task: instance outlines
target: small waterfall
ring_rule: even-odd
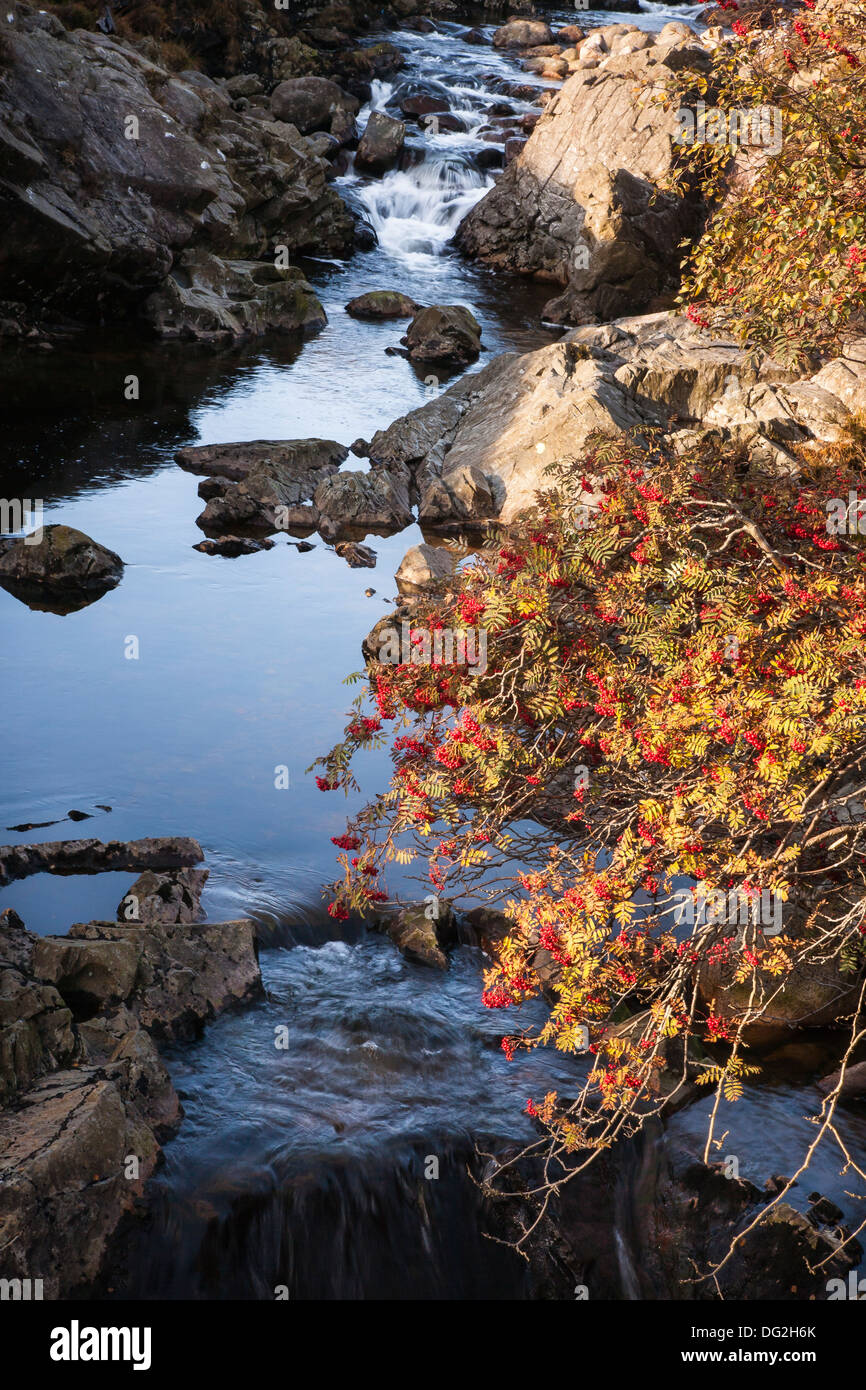
[[[624,1294],[629,1301],[640,1301],[642,1297],[638,1280],[627,1244],[618,1226],[614,1231],[615,1245]]]
[[[368,103],[359,114],[359,119],[362,127],[366,123],[366,119],[373,110],[383,111],[386,105],[392,98],[394,91],[393,83],[375,78],[371,83],[371,95]]]
[[[463,156],[436,153],[423,163],[405,171],[392,171],[380,181],[368,184],[358,190],[358,196],[383,248],[396,257],[408,260],[440,256],[462,219],[493,183],[492,179],[471,166]]]

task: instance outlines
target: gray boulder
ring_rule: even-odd
[[[27,538],[4,542],[0,558],[0,582],[12,585],[44,587],[49,590],[66,590],[103,591],[116,585],[122,576],[123,562],[118,555],[76,529],[62,524],[54,524],[43,527],[41,539],[36,531]]]
[[[418,311],[420,306],[407,296],[396,291],[382,290],[384,291],[370,291],[354,298],[346,304],[346,312],[352,317],[377,320],[396,318],[412,318]]]
[[[608,53],[603,29],[581,43],[580,65],[590,62],[589,44],[597,47],[593,68],[576,72],[549,103],[526,144],[490,192],[473,207],[458,229],[457,242],[463,251],[496,266],[560,283],[564,291],[544,307],[544,317],[555,322],[577,324],[611,319],[641,309],[674,286],[679,269],[681,241],[697,233],[700,213],[697,196],[685,198],[661,190],[676,160],[676,114],[657,101],[673,66],[709,64],[709,57],[701,48],[678,46],[669,39],[637,52]]]
[[[323,77],[315,76],[290,78],[280,83],[271,94],[270,105],[275,118],[295,126],[303,134],[329,128],[333,116],[338,112],[347,112],[353,117],[357,114],[360,104],[357,98],[346,93],[335,83]]]
[[[449,365],[463,365],[478,358],[481,348],[481,327],[470,311],[463,305],[434,305],[421,310],[410,322],[406,338],[410,360],[421,363],[441,363]]]
[[[553,37],[549,27],[544,21],[518,19],[510,21],[497,29],[493,36],[493,45],[497,48],[529,48],[541,45],[551,45]]]
[[[373,111],[359,143],[355,158],[355,167],[366,172],[381,173],[392,167],[396,162],[403,148],[406,128],[404,123],[380,111]]]
[[[395,575],[400,591],[406,590],[410,591],[450,578],[454,570],[454,554],[445,548],[424,543],[411,548],[404,557]]]

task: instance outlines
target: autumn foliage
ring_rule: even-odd
[[[501,1013],[505,1055],[546,1045],[575,1055],[575,1093],[529,1099],[552,1151],[582,1164],[664,1106],[689,1082],[714,1087],[718,1101],[735,1100],[761,1063],[753,1044],[762,1018],[812,969],[831,973],[847,1003],[834,1021],[851,1024],[844,1062],[859,1041],[864,972],[866,809],[866,503],[863,431],[856,424],[841,441],[755,449],[700,431],[599,441],[582,457],[556,466],[532,513],[465,559],[447,591],[413,604],[410,621],[418,659],[370,664],[343,742],[320,760],[322,789],[356,788],[352,761],[359,750],[388,743],[393,764],[391,781],[336,839],[341,870],[330,890],[333,916],[368,915],[389,901],[388,867],[414,864],[424,887],[456,903],[484,902],[503,914],[482,1001]],[[715,61],[713,100],[784,105],[785,159],[761,163],[746,192],[731,184],[730,150],[700,154],[727,193],[694,256],[687,289],[699,324],[721,323],[780,358],[809,355],[832,343],[863,305],[863,109],[859,10],[820,20],[805,10],[803,20],[786,17]],[[488,633],[485,673],[424,660],[425,633],[476,628]],[[721,913],[707,904],[770,901],[780,905],[781,930]],[[522,1023],[522,1004],[542,996],[548,1007],[541,1028]]]
[[[717,1052],[703,1076],[731,1098],[740,1091],[748,1026],[798,963],[834,959],[855,978],[862,958],[862,825],[848,810],[860,793],[866,744],[866,552],[858,534],[835,533],[829,521],[863,477],[860,441],[803,453],[796,470],[767,466],[707,438],[686,452],[606,444],[577,471],[565,468],[531,519],[464,563],[454,592],[413,612],[413,628],[483,624],[488,630],[488,669],[482,678],[455,667],[374,665],[345,740],[325,761],[327,787],[351,786],[354,751],[388,737],[394,765],[391,787],[360,814],[349,830],[333,907],[339,916],[382,902],[387,864],[423,860],[432,889],[453,899],[464,893],[501,905],[510,923],[486,982],[485,1003],[503,1011],[506,1054],[543,1044],[580,1051],[589,1032],[592,1065],[580,1103],[560,1112],[553,1096],[536,1107],[568,1149],[593,1149],[663,1101],[684,1074],[691,1038]],[[698,904],[714,893],[772,893],[783,902],[784,931],[775,935],[701,918],[683,929],[671,896],[686,883]],[[750,984],[753,1008],[734,1019],[695,986],[708,965],[721,985]],[[548,1022],[533,1034],[520,1029],[520,1005],[545,986],[550,1005]],[[671,1040],[678,1040],[681,1075],[671,1076]]]
[[[855,3],[816,6],[814,0],[804,0],[801,10],[776,12],[768,28],[768,11],[759,9],[733,20],[732,40],[714,49],[712,70],[702,75],[686,70],[673,79],[667,101],[695,110],[698,100],[706,106],[700,138],[684,147],[678,180],[699,179],[712,211],[707,231],[687,260],[682,299],[696,323],[731,329],[741,339],[771,351],[780,361],[797,362],[834,346],[852,319],[861,318],[866,304],[866,9]],[[758,144],[726,143],[724,133],[712,129],[716,112],[761,112],[778,125],[782,143],[780,151]],[[724,7],[732,12],[739,8],[733,0]]]

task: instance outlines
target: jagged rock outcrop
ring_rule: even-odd
[[[698,201],[659,190],[674,165],[676,117],[656,100],[672,67],[692,66],[705,72],[710,58],[698,45],[669,33],[649,48],[608,52],[607,29],[594,30],[580,47],[580,67],[548,105],[522,151],[508,166],[494,188],[470,211],[458,230],[456,242],[466,253],[497,266],[559,283],[565,290],[545,306],[544,317],[555,322],[576,324],[605,320],[637,311],[674,286],[680,258],[679,243],[699,229]]]
[[[194,472],[215,465],[217,476],[208,478],[198,491],[207,499],[205,508],[196,523],[207,532],[220,535],[250,529],[268,532],[315,526],[319,514],[311,504],[314,495],[325,480],[337,472],[349,451],[332,440],[300,440],[209,446],[202,450],[190,449],[181,451],[177,461]]]
[[[254,441],[185,447],[174,454],[179,466],[192,473],[237,482],[243,481],[253,471],[273,465],[281,470],[295,468],[302,472],[331,465],[338,467],[348,457],[348,450],[334,440],[303,439],[299,440]]]
[[[54,987],[34,980],[30,967],[34,939],[14,911],[8,909],[0,915],[0,1107],[47,1072],[71,1063],[79,1053],[79,1044],[72,1025],[72,1012]]]
[[[155,1166],[160,1147],[152,1129],[127,1107],[120,1087],[99,1067],[54,1072],[29,1090],[14,1108],[0,1115],[0,1276],[43,1280],[43,1297],[57,1298],[96,1279],[110,1238],[125,1211],[129,1210]]]
[[[177,871],[157,873],[146,869],[129,888],[117,908],[117,921],[146,923],[153,922],[178,923],[201,921],[205,915],[199,901],[210,870],[186,868]]]
[[[236,111],[224,86],[199,71],[174,75],[117,38],[81,29],[69,33],[55,16],[15,2],[0,56],[0,214],[5,228],[0,265],[0,298],[18,306],[3,322],[69,320],[88,323],[123,318],[138,312],[149,295],[163,293],[148,310],[152,326],[172,330],[186,301],[184,331],[196,334],[198,312],[204,315],[204,336],[214,332],[214,313],[204,314],[204,291],[217,296],[221,273],[227,284],[224,331],[254,332],[286,321],[286,282],[261,280],[274,266],[276,246],[340,253],[351,245],[354,220],[327,181],[325,167],[295,127],[260,113]],[[239,289],[254,281],[258,303],[246,318],[239,310]],[[262,263],[260,269],[232,267],[235,261]]]
[[[154,1044],[135,1016],[121,1006],[77,1025],[70,1001],[41,976],[36,957],[45,940],[28,932],[14,911],[0,914],[0,1277],[43,1279],[45,1298],[57,1297],[96,1277],[109,1237],[155,1167],[161,1138],[172,1132],[181,1114],[178,1099]],[[109,972],[102,961],[99,983],[106,984]]]
[[[548,465],[578,460],[591,434],[614,436],[648,427],[684,431],[701,424],[789,466],[795,466],[788,444],[837,437],[840,428],[866,403],[866,347],[858,339],[811,378],[801,380],[768,357],[753,358],[731,339],[700,332],[684,317],[666,311],[575,330],[560,342],[524,355],[503,354],[477,373],[463,378],[433,400],[375,434],[366,449],[374,465],[387,470],[408,469],[419,499],[418,521],[445,530],[494,518],[507,524],[531,506],[537,491],[549,485]],[[588,492],[582,500],[591,508],[595,497]]]
[[[27,931],[17,914],[7,909],[0,917],[0,1278],[43,1279],[43,1297],[60,1298],[97,1278],[111,1236],[142,1190],[158,1159],[161,1141],[175,1130],[183,1111],[154,1041],[194,1037],[218,1013],[261,996],[255,925],[250,920],[199,924],[150,920],[132,924],[96,923],[74,926],[65,937],[39,937]],[[194,905],[148,893],[153,875],[144,874],[136,885],[146,906],[156,898],[186,915]],[[175,878],[194,899],[204,871],[184,870]]]
[[[146,1030],[161,1039],[177,1040],[196,1036],[206,1022],[228,1008],[257,998],[262,991],[254,923],[246,918],[235,921],[191,924],[152,922],[142,926],[103,922],[73,925],[66,937],[42,937],[34,948],[33,968],[38,977],[55,985],[77,1014],[89,1019],[103,1004],[124,1002]]]
[[[390,470],[373,467],[368,473],[352,472],[333,473],[316,488],[313,501],[318,515],[316,524],[323,539],[332,540],[352,531],[388,532],[402,529],[413,521],[406,470]]]

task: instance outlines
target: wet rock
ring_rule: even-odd
[[[559,282],[565,291],[545,305],[544,317],[554,322],[575,324],[613,319],[641,308],[674,285],[679,272],[679,242],[698,233],[699,211],[697,196],[685,198],[661,190],[675,160],[676,115],[654,104],[654,93],[660,90],[679,50],[665,41],[639,52],[608,53],[621,25],[596,31],[581,44],[580,63],[584,63],[594,44],[605,66],[573,75],[549,104],[526,145],[493,189],[473,207],[458,229],[457,242],[463,252],[505,269]]]
[[[705,1269],[725,1256],[733,1236],[743,1230],[758,1213],[768,1197],[748,1182],[727,1176],[723,1162],[707,1166],[677,1152],[671,1165],[660,1174],[656,1200],[645,1207],[642,1255],[658,1287],[669,1290],[655,1296],[692,1299],[799,1300],[827,1297],[827,1280],[844,1274],[861,1260],[862,1250],[855,1239],[842,1247],[838,1233],[811,1221],[784,1201],[777,1203],[755,1229],[735,1247],[732,1257],[718,1275],[718,1290],[712,1280],[695,1282],[695,1266]]]
[[[822,962],[798,960],[786,976],[781,990],[777,980],[767,979],[752,1000],[750,986],[730,983],[722,965],[703,965],[698,978],[698,989],[701,999],[707,1002],[714,1000],[716,1012],[722,1017],[736,1023],[748,1017],[742,1035],[750,1046],[767,1046],[788,1040],[794,1030],[829,1027],[850,1017],[856,1010],[862,984],[856,973],[842,972],[838,956]]]
[[[436,116],[431,120],[431,126],[434,133],[443,132],[465,132],[468,128],[466,124],[461,118],[450,112],[447,112]],[[435,121],[435,126],[432,122]]]
[[[114,1081],[129,1111],[145,1122],[160,1140],[170,1137],[177,1130],[183,1111],[167,1070],[152,1039],[124,1004],[112,1010],[77,1024],[77,1034],[85,1050],[86,1059]]]
[[[32,966],[35,977],[55,986],[76,1017],[88,1018],[104,1007],[126,1000],[135,986],[141,955],[141,941],[130,938],[106,941],[78,941],[63,937],[40,937],[33,947]]]
[[[453,912],[448,904],[431,895],[428,902],[404,906],[395,916],[381,920],[378,928],[387,934],[401,953],[410,961],[442,970],[447,970],[449,965],[447,950],[456,943],[456,926]]]
[[[245,919],[229,922],[192,924],[149,923],[142,926],[100,922],[72,926],[67,937],[51,939],[68,948],[76,944],[89,951],[99,946],[106,955],[110,946],[137,952],[138,963],[134,987],[126,996],[125,1003],[146,1030],[160,1040],[179,1040],[197,1036],[206,1022],[230,1008],[260,997],[262,990],[254,922]]]
[[[369,547],[353,542],[337,542],[334,546],[335,553],[346,561],[351,568],[374,568],[376,564],[376,552]]]
[[[319,518],[318,508],[308,505],[322,480],[336,473],[348,451],[334,441],[302,440],[267,444],[260,442],[253,446],[225,446],[224,466],[236,471],[243,465],[248,465],[240,482],[227,484],[224,491],[211,497],[197,522],[201,529],[217,535],[252,529],[267,531],[316,528]],[[183,466],[209,466],[211,462],[192,458]]]
[[[340,150],[342,142],[332,133],[321,131],[307,137],[307,145],[317,157],[328,160],[335,158]]]
[[[405,20],[402,27],[412,32],[423,33],[429,33],[436,32],[436,26],[431,19],[425,16],[414,16]]]
[[[340,53],[336,58],[335,65],[341,79],[351,91],[355,91],[361,86],[366,86],[365,99],[369,99],[369,84],[372,80],[387,77],[401,70],[405,65],[405,58],[398,48],[389,41],[381,41],[367,47]]]
[[[144,316],[160,337],[209,341],[260,335],[269,331],[311,334],[327,324],[326,312],[300,269],[292,265],[280,269],[273,261],[227,261],[201,249],[183,252],[161,289],[147,299],[143,308]]]
[[[130,887],[117,907],[117,920],[123,922],[148,923],[152,922],[185,923],[201,921],[206,916],[199,901],[210,871],[206,869],[184,869],[176,871],[159,873],[146,869]]]
[[[497,48],[525,48],[552,43],[552,34],[548,25],[542,21],[534,20],[513,20],[497,29],[493,36],[493,46]]]
[[[0,1114],[0,1275],[7,1278],[43,1278],[43,1297],[54,1298],[93,1281],[97,1276],[111,1235],[154,1169],[160,1147],[151,1129],[127,1110],[117,1085],[97,1068],[58,1071],[37,1083],[20,1099],[15,1109]],[[138,1159],[136,1177],[127,1177],[129,1156]]]
[[[808,1221],[818,1228],[837,1225],[843,1221],[844,1213],[838,1206],[829,1199],[816,1192],[809,1195],[808,1199],[812,1205],[807,1215]]]
[[[423,93],[402,97],[399,103],[400,109],[403,115],[416,119],[427,115],[444,113],[449,110],[448,103],[443,98]]]
[[[375,109],[371,114],[358,146],[355,159],[355,168],[374,173],[382,173],[394,165],[399,157],[404,145],[406,128],[405,123]]]
[[[346,312],[352,317],[377,320],[395,318],[410,318],[418,312],[419,306],[409,297],[396,291],[381,290],[367,292],[352,299],[346,306]]]
[[[395,576],[399,589],[418,589],[448,578],[453,574],[455,557],[451,551],[424,543],[411,548],[403,558]]]
[[[236,558],[242,556],[272,549],[275,543],[267,538],[247,538],[229,535],[216,538],[208,538],[191,547],[200,552],[211,555],[217,555],[227,558]]]
[[[457,35],[464,42],[471,45],[480,46],[486,46],[490,42],[480,29],[474,28]]]
[[[383,532],[401,530],[413,520],[409,498],[408,480],[400,474],[381,469],[371,469],[370,473],[348,472],[334,473],[319,484],[314,495],[314,504],[319,514],[319,531],[325,540],[337,539],[348,530]]]
[[[503,167],[504,161],[504,151],[500,149],[489,148],[474,153],[473,158],[476,165],[480,170],[497,169]]]
[[[175,458],[179,465],[187,471],[236,482],[246,479],[250,473],[271,467],[279,469],[313,470],[330,466],[337,468],[348,457],[348,450],[336,441],[319,439],[300,439],[301,440],[253,441],[188,447],[177,451]]]
[[[410,360],[417,362],[435,362],[461,366],[476,359],[481,349],[481,327],[470,311],[462,305],[433,305],[416,314],[409,326],[406,339]]]
[[[59,592],[68,590],[101,593],[118,584],[123,574],[123,562],[118,555],[76,529],[65,525],[54,524],[43,527],[41,534],[37,531],[22,539],[0,542],[0,583],[25,589],[30,588]]]
[[[0,1108],[10,1103],[17,1093],[25,1090],[43,1075],[59,1067],[71,1064],[79,1054],[80,1048],[74,1031],[71,1011],[54,986],[33,979],[31,964],[33,948],[39,939],[27,931],[17,914],[7,909],[0,917]]]
[[[849,1099],[866,1095],[866,1062],[859,1062],[846,1067],[839,1094],[841,1099]],[[841,1073],[841,1068],[818,1081],[818,1087],[825,1095],[835,1090],[839,1084]]]
[[[110,870],[177,869],[191,867],[201,862],[205,856],[198,842],[189,837],[154,837],[124,842],[118,841],[102,842],[96,839],[63,841],[0,847],[0,885],[39,872],[66,873],[90,873]]]
[[[360,104],[357,98],[345,92],[335,83],[323,77],[306,76],[289,79],[279,84],[271,94],[270,104],[274,117],[278,120],[293,125],[303,134],[328,128],[335,113],[339,111],[348,113],[353,117],[357,114]]]
[[[332,114],[330,125],[330,134],[338,143],[341,148],[354,145],[358,138],[358,129],[353,111],[346,107],[339,107]]]

